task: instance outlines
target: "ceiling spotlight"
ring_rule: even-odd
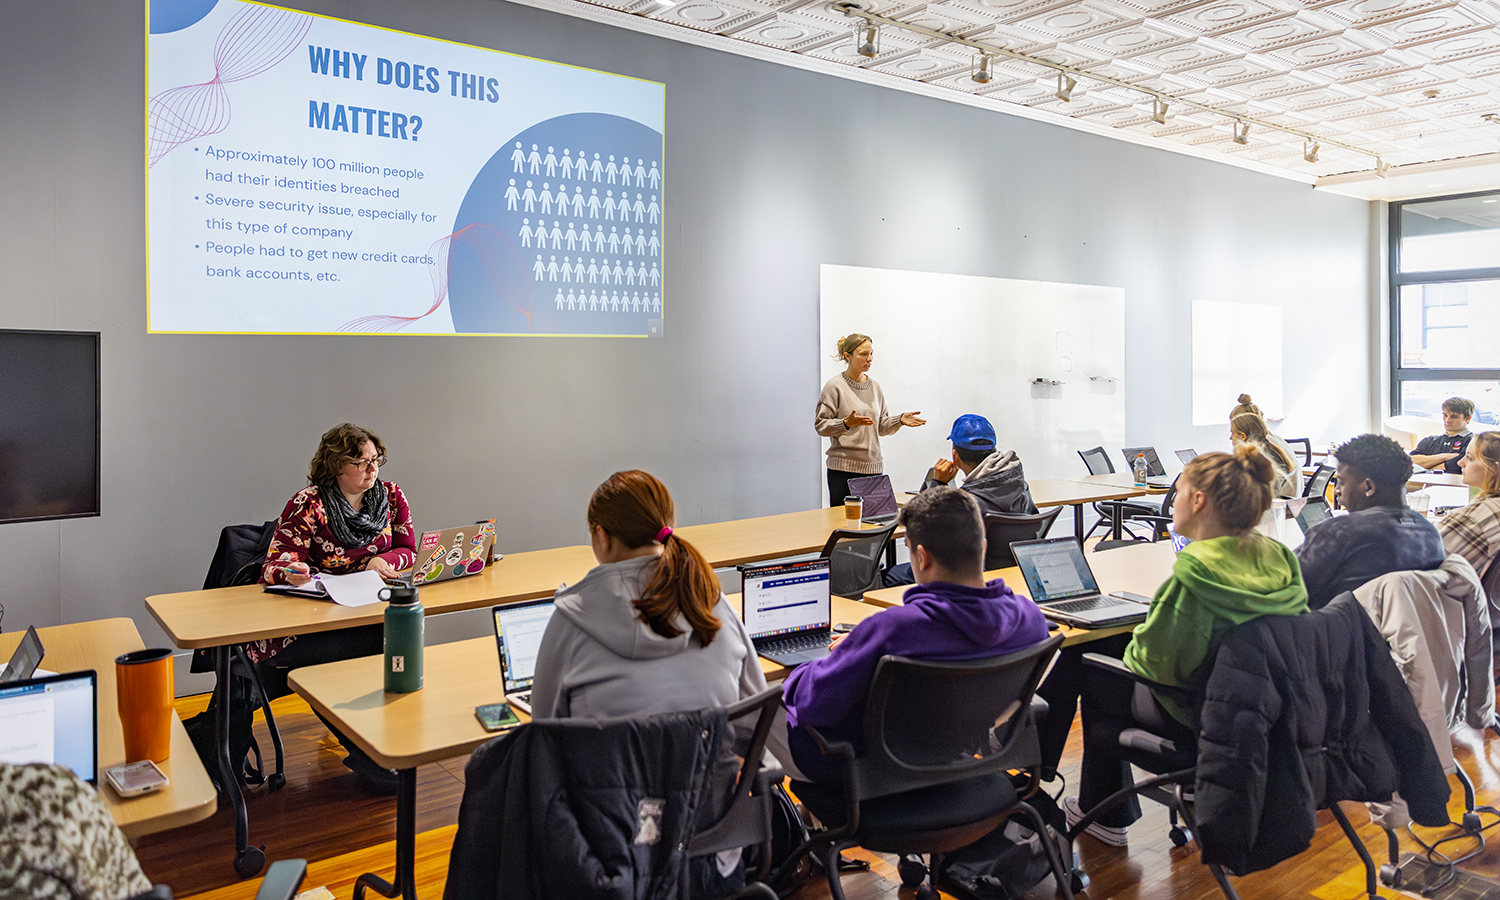
[[[870,23],[860,31],[861,41],[857,47],[857,54],[869,58],[876,58],[879,53],[878,45],[879,29],[875,24]]]
[[[1318,162],[1319,158],[1320,143],[1316,141],[1306,142],[1305,140],[1303,159],[1309,163],[1314,163]]]
[[[981,84],[987,84],[991,82],[993,78],[991,70],[991,56],[987,54],[980,54],[978,61],[978,66],[976,71],[971,76],[971,81]]]
[[[1500,115],[1493,113],[1488,113],[1481,116],[1483,121],[1493,124],[1500,124]]]
[[[1233,141],[1238,144],[1244,145],[1248,144],[1250,126],[1249,122],[1239,121],[1233,124]]]
[[[657,5],[664,8],[669,8],[677,6],[677,0],[653,0]]]
[[[1158,124],[1165,125],[1169,107],[1167,101],[1159,97],[1154,98],[1152,120]]]
[[[1380,157],[1376,157],[1375,173],[1379,177],[1383,179],[1387,177],[1390,168],[1389,164],[1385,163]]]
[[[1058,88],[1055,94],[1057,98],[1066,103],[1071,102],[1071,98],[1072,92],[1077,83],[1076,79],[1059,70],[1058,77]]]

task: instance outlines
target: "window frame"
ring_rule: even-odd
[[[1402,387],[1405,382],[1440,381],[1500,381],[1500,368],[1478,368],[1402,367],[1400,305],[1401,289],[1406,286],[1496,280],[1500,280],[1500,266],[1468,269],[1402,273],[1400,269],[1401,227],[1401,214],[1406,205],[1426,202],[1484,197],[1500,197],[1500,189],[1410,199],[1389,204],[1388,237],[1389,391],[1389,414],[1402,415]]]

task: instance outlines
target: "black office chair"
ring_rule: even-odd
[[[1303,496],[1310,499],[1324,498],[1329,485],[1336,473],[1335,467],[1325,462],[1319,464],[1312,475],[1305,483]]]
[[[1300,450],[1302,458],[1302,465],[1309,468],[1312,464],[1311,445],[1310,438],[1283,438],[1284,442],[1295,449],[1300,445]]]
[[[1140,516],[1155,516],[1160,514],[1160,509],[1150,504],[1133,501],[1097,501],[1092,506],[1099,517],[1085,536],[1085,540],[1101,527],[1111,527],[1117,507],[1123,522],[1128,523]],[[1103,446],[1084,451],[1077,451],[1088,469],[1090,475],[1113,474],[1115,470]]]
[[[1045,512],[1027,515],[992,513],[985,514],[984,519],[987,548],[984,563],[985,571],[1016,566],[1016,561],[1009,545],[1014,542],[1044,538],[1061,511],[1060,505]]]
[[[1031,709],[1032,696],[1063,638],[1057,635],[1035,646],[1002,657],[957,661],[926,661],[887,655],[878,662],[865,707],[862,751],[847,742],[831,741],[812,728],[804,726],[824,756],[836,759],[841,768],[840,783],[793,782],[792,790],[829,829],[813,835],[781,868],[796,865],[805,854],[817,852],[823,858],[833,900],[845,900],[837,870],[839,850],[857,845],[878,852],[933,855],[925,873],[903,865],[903,883],[909,888],[924,875],[931,881],[918,896],[933,897],[942,871],[942,857],[989,834],[1013,816],[1023,815],[1040,837],[1059,889],[1072,900],[1070,878],[1042,819],[1017,790],[1006,770],[1025,769],[1032,777],[1025,796],[1035,792],[1041,753]]]
[[[875,529],[834,529],[819,556],[830,560],[831,594],[856,600],[860,599],[865,592],[882,586],[882,562],[896,527],[894,523]]]

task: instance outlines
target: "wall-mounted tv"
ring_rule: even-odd
[[[100,337],[99,333],[0,329],[0,524],[72,517],[100,515]]]

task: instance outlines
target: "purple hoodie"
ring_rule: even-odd
[[[1012,592],[999,578],[980,588],[939,581],[916,585],[903,594],[904,605],[886,609],[858,624],[828,657],[797,667],[783,683],[789,739],[798,767],[812,779],[828,778],[828,768],[799,724],[813,725],[828,738],[860,743],[865,703],[878,661],[887,654],[929,659],[963,659],[1005,654],[1039,643],[1049,635],[1046,620],[1033,602]]]

